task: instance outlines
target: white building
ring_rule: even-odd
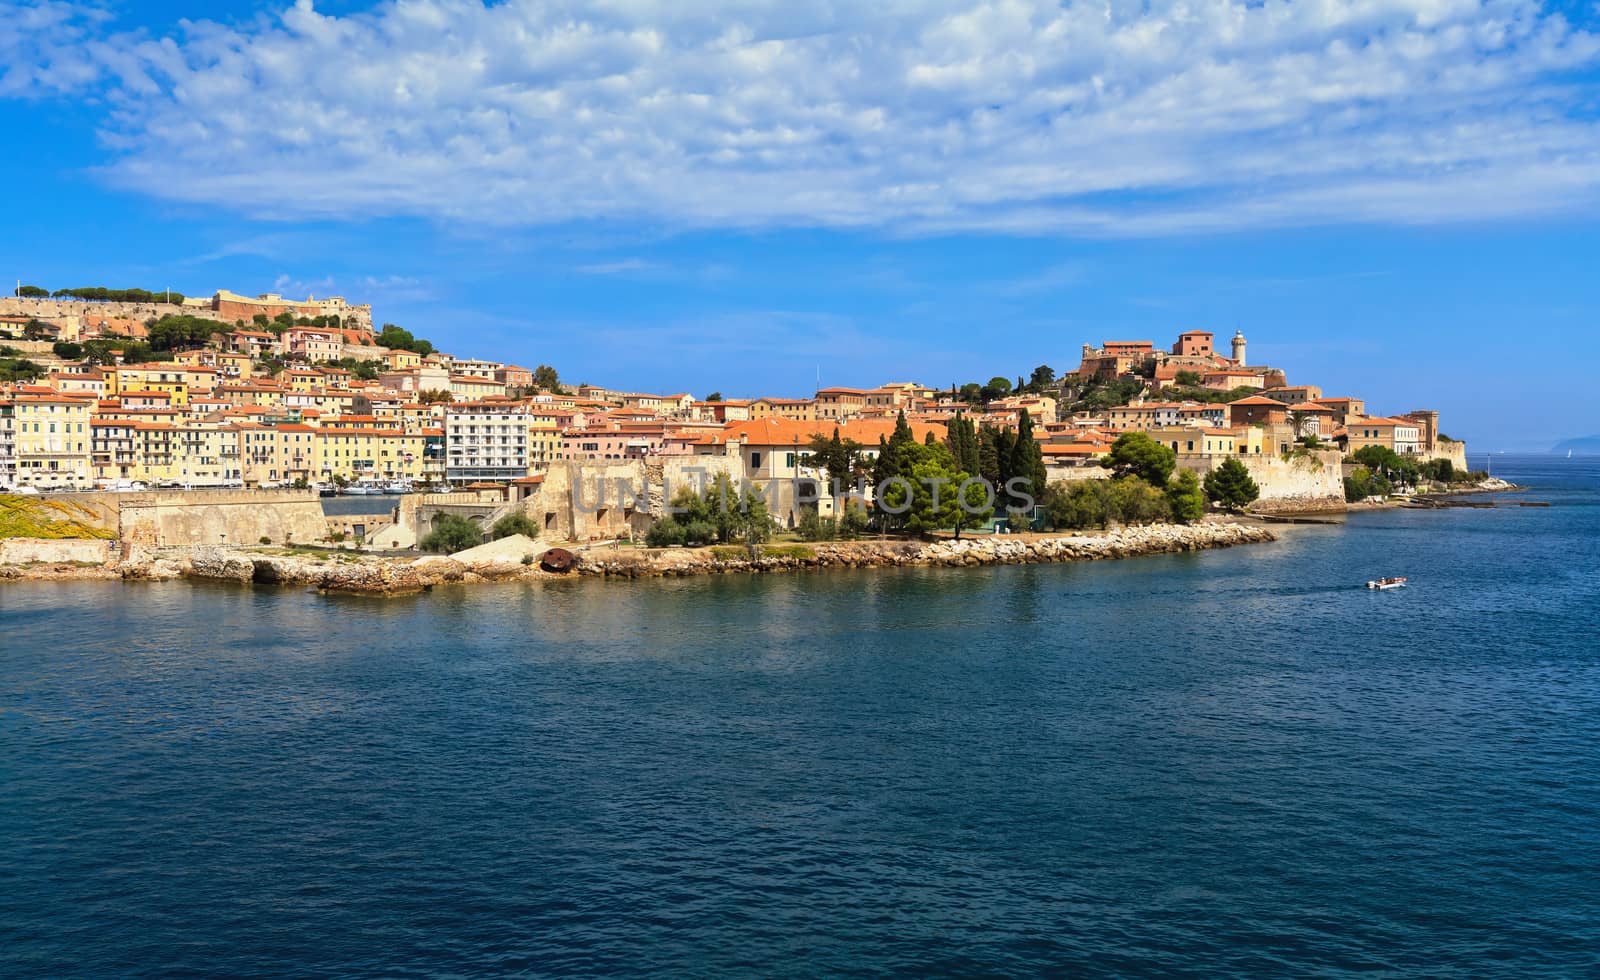
[[[529,441],[530,416],[526,406],[518,403],[480,402],[465,402],[447,405],[445,415],[446,479],[453,484],[485,481],[508,481],[530,475]]]

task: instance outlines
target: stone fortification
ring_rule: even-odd
[[[71,507],[74,519],[93,532],[104,533],[126,544],[147,547],[179,547],[209,544],[257,544],[263,536],[279,544],[290,540],[308,543],[323,538],[329,530],[315,491],[275,491],[152,491],[133,493],[102,492],[40,495],[29,499]]]
[[[1301,452],[1287,459],[1277,455],[1234,457],[1244,464],[1260,490],[1261,498],[1249,509],[1265,513],[1281,513],[1341,510],[1345,507],[1341,458],[1337,451]],[[1230,457],[1209,456],[1196,458],[1179,458],[1178,466],[1195,472],[1202,479]]]

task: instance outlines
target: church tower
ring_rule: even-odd
[[[1241,331],[1237,331],[1232,340],[1232,349],[1233,359],[1237,366],[1242,367],[1247,366],[1246,359],[1246,340]]]

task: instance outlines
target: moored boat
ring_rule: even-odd
[[[1389,590],[1403,588],[1406,584],[1408,579],[1404,577],[1388,577],[1369,581],[1365,584],[1368,589],[1383,590]]]

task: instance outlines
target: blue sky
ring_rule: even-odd
[[[0,2],[0,122],[13,137],[0,161],[7,201],[0,276],[29,283],[347,295],[456,353],[555,365],[566,379],[642,389],[797,394],[825,385],[911,380],[938,385],[1075,365],[1081,343],[1124,338],[1167,342],[1182,329],[1245,330],[1253,359],[1386,411],[1439,407],[1448,432],[1481,448],[1537,448],[1600,428],[1586,382],[1600,367],[1594,341],[1600,304],[1600,14],[1595,5],[1492,0],[1328,0],[1318,3],[1055,3],[1036,0],[914,0],[834,7],[753,0],[336,3]]]

